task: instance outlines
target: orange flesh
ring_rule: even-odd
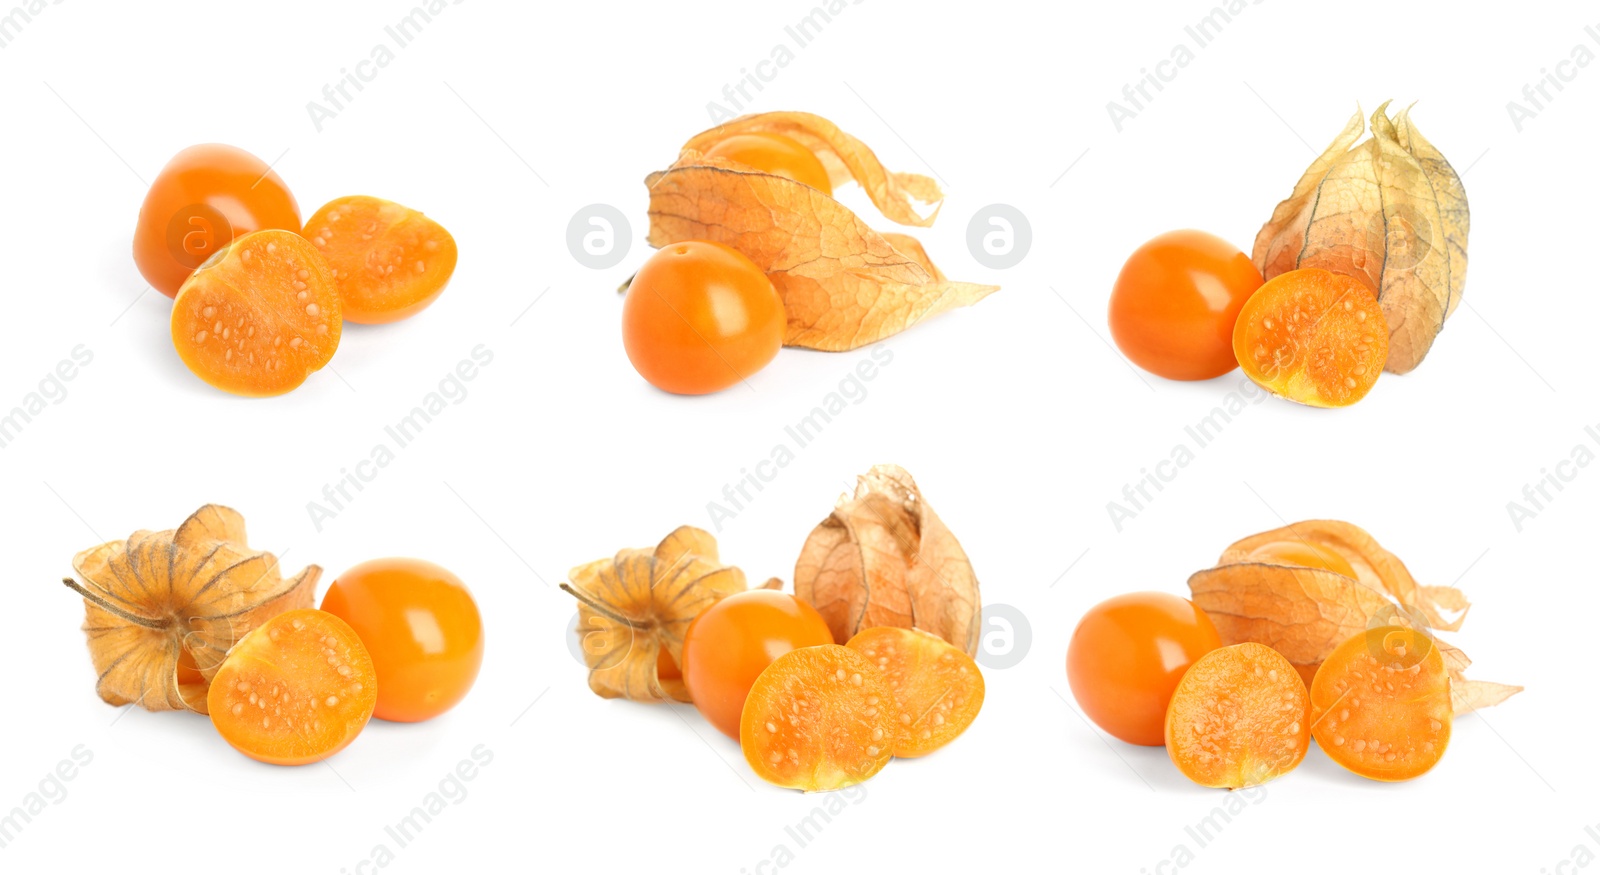
[[[657,666],[657,678],[663,680],[682,679],[681,669],[663,644],[658,651]]]
[[[1433,767],[1443,755],[1451,736],[1452,712],[1449,677],[1438,647],[1424,634],[1404,627],[1386,626],[1364,631],[1341,644],[1321,665],[1312,683],[1313,733],[1324,752],[1339,765],[1361,776],[1382,781],[1400,781],[1418,777]]]
[[[200,268],[178,291],[171,319],[172,339],[182,361],[202,380],[224,391],[247,396],[269,396],[291,391],[332,358],[342,332],[341,308],[327,265],[304,238],[285,230],[265,230],[236,239]]]
[[[342,750],[360,733],[373,713],[377,691],[373,663],[355,632],[339,618],[317,609],[300,609],[283,613],[250,632],[231,650],[213,680],[207,698],[213,724],[228,743],[251,758],[271,764],[299,765],[320,761]]]
[[[348,196],[329,202],[307,220],[303,232],[328,262],[343,304],[343,317],[355,323],[374,324],[393,322],[412,316],[432,303],[443,292],[457,263],[457,245],[447,230],[420,212],[382,199],[363,196]]]
[[[1242,368],[1251,379],[1279,396],[1315,407],[1340,407],[1350,405],[1364,397],[1383,370],[1388,352],[1388,327],[1374,294],[1360,280],[1311,267],[1282,273],[1263,284],[1245,304],[1234,329],[1233,350]]]
[[[829,644],[796,649],[778,658],[762,673],[748,695],[742,712],[740,738],[744,757],[758,776],[779,786],[808,791],[832,790],[859,783],[875,775],[892,757],[895,727],[892,717],[894,701],[886,680],[863,655],[844,645]]]
[[[205,683],[203,675],[200,670],[193,654],[188,648],[184,647],[179,652],[176,665],[176,675],[177,683],[181,686]]]
[[[785,177],[817,189],[826,194],[832,195],[831,182],[826,169],[810,149],[790,137],[773,133],[751,133],[731,136],[713,146],[705,155],[733,161],[763,172]]]
[[[986,687],[977,665],[966,653],[936,636],[921,631],[892,627],[874,627],[859,632],[846,645],[861,653],[884,674],[895,704],[893,750],[895,757],[917,757],[931,753],[960,735],[976,719],[983,702]]]
[[[1335,551],[1325,547],[1320,548],[1308,543],[1295,541],[1264,544],[1251,552],[1251,560],[1280,565],[1321,569],[1333,572],[1357,580],[1357,573],[1347,560]]]
[[[1258,785],[1291,771],[1303,760],[1310,742],[1309,698],[1304,683],[1293,665],[1271,648],[1255,643],[1245,643],[1216,649],[1196,662],[1180,681],[1167,711],[1165,735],[1168,755],[1183,774],[1202,786],[1232,789]]]

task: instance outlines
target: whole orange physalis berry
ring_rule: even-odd
[[[652,256],[631,281],[624,306],[623,335],[625,351],[636,370],[650,383],[670,393],[703,394],[719,391],[748,379],[773,359],[783,342],[786,322],[783,303],[770,280],[749,258],[728,246],[709,241],[688,241],[667,245]]]
[[[171,159],[156,177],[141,206],[133,244],[135,263],[147,282],[167,297],[174,297],[191,273],[236,238],[255,231],[274,229],[300,233],[301,223],[298,205],[284,182],[268,164],[247,151],[228,145],[204,144],[186,148]]]
[[[1197,659],[1221,645],[1220,637],[1206,613],[1184,598],[1160,592],[1138,592],[1114,597],[1091,608],[1080,621],[1070,641],[1067,657],[1068,683],[1085,715],[1107,733],[1130,744],[1163,745],[1167,706],[1183,675]]]
[[[374,716],[384,720],[408,722],[426,721],[451,709],[468,694],[479,672],[485,650],[480,613],[467,587],[453,573],[428,561],[404,558],[386,558],[363,563],[338,576],[323,599],[322,609],[343,619],[356,631],[370,653],[377,677],[378,693]]]

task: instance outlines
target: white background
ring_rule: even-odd
[[[987,601],[1015,606],[1031,621],[1031,648],[1017,667],[989,671],[985,711],[961,741],[925,760],[894,762],[804,848],[784,831],[826,800],[767,787],[693,710],[600,701],[564,640],[574,606],[555,587],[570,567],[708,520],[706,507],[867,356],[788,350],[749,383],[709,398],[668,397],[638,379],[620,349],[618,284],[646,258],[644,176],[708,123],[707,104],[773,50],[812,4],[459,4],[446,9],[319,133],[305,105],[373,49],[409,3],[133,4],[68,0],[45,8],[1,50],[0,202],[8,313],[0,357],[0,410],[19,402],[80,343],[94,359],[0,456],[6,629],[0,810],[10,810],[80,743],[94,759],[0,854],[5,871],[214,869],[355,872],[381,842],[396,852],[388,871],[546,870],[764,872],[781,844],[794,871],[1061,869],[1153,873],[1184,844],[1195,872],[1279,871],[1303,865],[1553,873],[1580,848],[1600,854],[1594,744],[1595,528],[1600,472],[1588,467],[1518,532],[1506,504],[1573,451],[1600,416],[1594,392],[1597,65],[1586,68],[1518,133],[1505,105],[1600,26],[1592,5],[1544,2],[1444,13],[1436,3],[1267,1],[1247,7],[1119,134],[1105,105],[1172,50],[1212,4],[897,4],[876,0],[846,7],[746,108],[819,112],[868,142],[891,168],[939,176],[949,194],[937,227],[918,234],[951,277],[1003,286],[992,298],[887,341],[893,363],[720,534],[725,557],[755,578],[789,577],[802,540],[855,475],[880,460],[906,465],[972,557]],[[1528,685],[1511,703],[1458,722],[1448,756],[1426,778],[1394,787],[1350,777],[1315,750],[1201,847],[1185,830],[1228,800],[1182,779],[1159,749],[1132,749],[1091,730],[1069,701],[1062,656],[1076,618],[1099,599],[1137,588],[1178,592],[1234,538],[1312,516],[1349,519],[1368,528],[1426,583],[1460,585],[1476,603],[1457,642],[1476,659],[1478,677]],[[1200,226],[1243,246],[1353,109],[1393,97],[1463,172],[1474,213],[1467,298],[1418,372],[1384,378],[1355,409],[1323,413],[1272,400],[1249,407],[1119,533],[1105,506],[1175,447],[1242,378],[1180,385],[1135,372],[1106,345],[1105,298],[1125,254],[1156,232]],[[208,500],[240,508],[258,546],[333,575],[365,558],[407,553],[445,564],[469,582],[486,614],[488,654],[475,692],[453,713],[422,726],[374,724],[327,766],[263,767],[234,753],[200,716],[112,709],[97,699],[81,633],[82,603],[59,584],[75,551],[141,528],[170,528]],[[279,400],[237,400],[186,372],[168,341],[169,300],[146,289],[130,258],[131,231],[147,184],[176,150],[213,140],[273,159],[307,214],[333,196],[369,192],[425,210],[455,233],[462,257],[451,287],[431,309],[402,325],[349,328],[331,368]],[[319,533],[306,509],[480,343],[495,357],[454,404]],[[565,246],[567,220],[589,203],[615,204],[633,223],[628,257],[606,271],[579,266]],[[996,201],[1030,217],[1035,246],[1019,267],[989,271],[966,250],[966,221]],[[481,743],[494,758],[416,841],[400,849],[384,834]],[[890,230],[852,186],[844,200]]]

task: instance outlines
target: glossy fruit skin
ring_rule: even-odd
[[[1207,380],[1223,375],[1238,367],[1233,348],[1234,325],[1247,299],[1263,284],[1261,274],[1246,254],[1219,237],[1198,230],[1178,230],[1159,235],[1138,248],[1126,261],[1116,281],[1110,298],[1109,321],[1112,336],[1120,350],[1134,363],[1153,374],[1175,380]]]
[[[172,158],[156,177],[141,206],[133,244],[134,260],[145,280],[164,295],[173,298],[189,275],[210,256],[238,236],[268,228],[301,232],[299,207],[284,181],[264,161],[241,149],[223,144],[201,144],[185,149]]]
[[[1198,658],[1222,645],[1218,633],[1206,613],[1184,598],[1162,592],[1136,592],[1113,597],[1091,608],[1077,625],[1069,645],[1066,665],[1070,688],[1086,716],[1107,733],[1127,743],[1152,746],[1164,744],[1166,706],[1183,675]]]
[[[372,661],[359,637],[344,621],[325,612],[308,608],[285,611],[250,631],[231,649],[212,680],[207,695],[207,707],[214,726],[230,745],[252,759],[275,765],[304,765],[324,760],[343,750],[361,733],[372,715],[377,692]]]
[[[776,133],[758,132],[735,135],[721,141],[705,153],[709,157],[723,158],[771,174],[785,177],[815,188],[828,195],[832,195],[832,186],[826,169],[811,150],[792,138]]]
[[[433,563],[411,558],[384,558],[361,563],[336,578],[322,601],[322,609],[345,620],[361,637],[372,657],[378,679],[377,718],[393,722],[419,722],[439,716],[459,703],[470,691],[482,665],[485,640],[478,608],[466,586],[451,572]]]
[[[660,389],[677,394],[704,394],[719,391],[747,379],[771,361],[782,345],[786,323],[782,300],[765,274],[745,256],[728,246],[704,240],[670,244],[653,255],[634,277],[624,302],[623,337],[627,357],[641,376]]]
[[[691,623],[685,635],[681,668],[684,682],[697,709],[713,726],[735,740],[739,739],[741,713],[753,683],[775,659],[795,649],[835,643],[826,623],[811,605],[787,593],[758,589],[730,595],[704,611]]]
[[[457,244],[447,230],[421,212],[383,199],[358,195],[338,198],[323,206],[306,221],[303,233],[327,260],[342,300],[344,319],[361,324],[385,324],[409,318],[429,306],[445,289],[457,264]]]

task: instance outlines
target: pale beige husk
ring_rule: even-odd
[[[1309,520],[1244,538],[1225,549],[1216,566],[1196,573],[1188,579],[1193,602],[1209,615],[1225,645],[1251,641],[1273,647],[1293,664],[1309,686],[1319,666],[1339,644],[1377,624],[1396,622],[1426,628],[1430,633],[1459,631],[1470,605],[1459,589],[1418,584],[1399,559],[1358,526],[1335,520]],[[1449,669],[1457,714],[1496,704],[1520,691],[1522,687],[1466,679],[1464,672],[1471,662],[1460,649],[1434,636]],[[1288,565],[1255,557],[1256,550],[1275,542],[1302,545],[1342,557],[1357,575],[1353,578],[1327,569]]]
[[[895,465],[877,465],[859,478],[854,493],[841,496],[834,511],[811,532],[795,566],[795,594],[815,607],[826,620],[837,642],[846,643],[861,629],[879,626],[913,628],[936,635],[971,654],[977,651],[981,629],[981,600],[978,580],[961,545],[921,495],[909,473]]]
[[[1255,238],[1253,257],[1265,280],[1299,268],[1321,268],[1361,279],[1373,291],[1383,310],[1391,336],[1386,369],[1399,374],[1412,370],[1424,359],[1448,317],[1460,303],[1465,286],[1470,216],[1464,186],[1451,164],[1418,130],[1407,109],[1390,119],[1386,102],[1371,115],[1371,137],[1357,144],[1365,128],[1359,109],[1326,150],[1311,163],[1288,198],[1281,202]]]
[[[867,146],[821,117],[804,113],[767,113],[739,118],[690,138],[672,167],[649,175],[649,242],[658,248],[689,240],[711,240],[739,250],[765,272],[782,298],[786,316],[785,345],[842,352],[873,344],[940,313],[973,304],[997,290],[997,286],[951,281],[935,267],[920,243],[905,234],[879,233],[833,197],[800,182],[703,153],[731,135],[766,132],[782,134],[813,150],[835,183],[858,181],[877,208],[896,223],[921,227],[933,223],[942,195],[935,181],[920,175],[888,172]],[[917,212],[917,203],[933,204],[927,215]]]
[[[248,548],[244,520],[237,511],[218,505],[205,505],[175,530],[157,532],[139,531],[122,541],[110,542],[78,553],[72,562],[79,578],[63,582],[85,599],[86,618],[83,626],[98,679],[96,689],[103,700],[113,705],[136,704],[151,711],[190,710],[205,713],[209,682],[234,644],[269,618],[291,609],[311,607],[320,568],[311,565],[292,578],[282,578],[276,556]],[[187,650],[201,678],[182,679],[178,661]]]

